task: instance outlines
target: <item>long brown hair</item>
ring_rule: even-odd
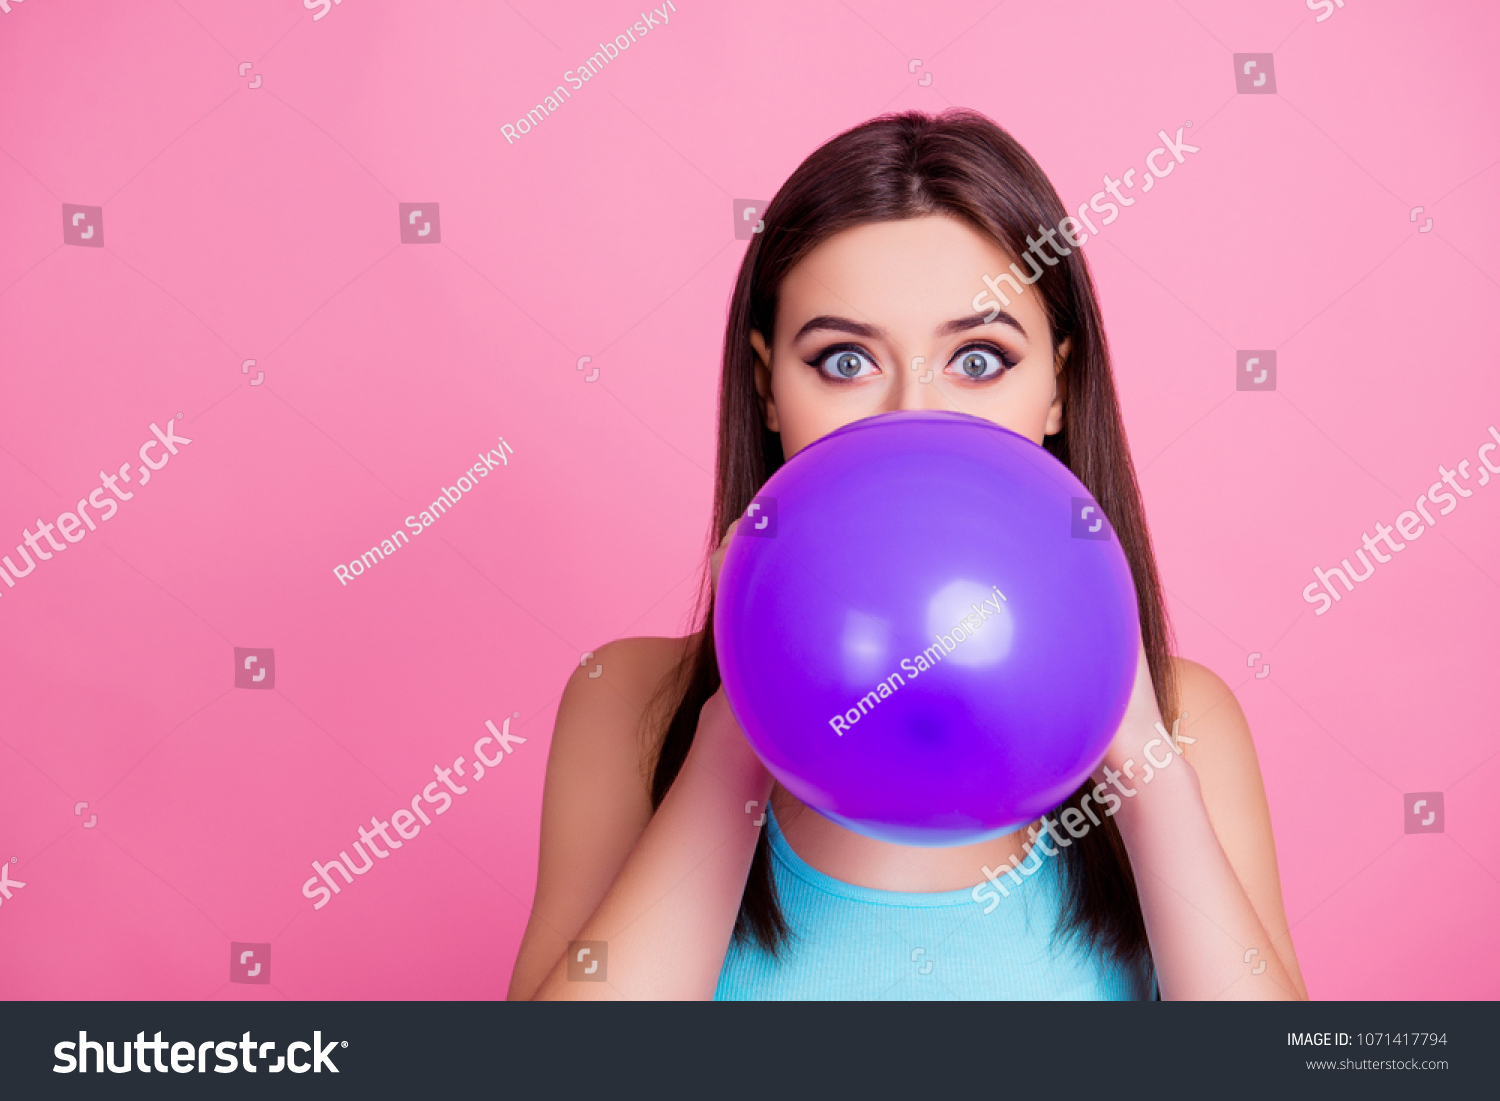
[[[835,137],[809,156],[788,179],[764,213],[764,226],[746,250],[733,293],[723,349],[715,503],[708,543],[709,554],[784,460],[779,435],[766,430],[754,381],[755,356],[749,334],[758,330],[770,346],[781,280],[805,255],[835,233],[863,224],[940,214],[958,217],[1017,257],[1027,250],[1026,236],[1061,223],[1067,212],[1041,169],[1008,133],[976,111],[951,110],[935,116],[916,111],[878,117]],[[1043,441],[1047,450],[1072,470],[1108,516],[1129,563],[1136,590],[1144,644],[1161,714],[1169,719],[1178,711],[1169,626],[1134,471],[1129,455],[1094,287],[1080,249],[1074,249],[1036,283],[1057,346],[1067,337],[1073,342],[1063,368],[1064,427]],[[1058,929],[1135,966],[1150,961],[1146,932],[1128,856],[1114,820],[1105,817],[1104,825],[1058,851],[1066,901]],[[712,594],[706,572],[696,616],[702,630],[665,689],[678,699],[659,749],[652,778],[652,804],[659,807],[688,754],[704,703],[721,685],[714,647]],[[755,850],[734,931],[736,941],[754,941],[779,956],[791,932],[777,901],[767,839],[763,831]],[[1062,806],[1075,806],[1093,783],[1087,780]]]

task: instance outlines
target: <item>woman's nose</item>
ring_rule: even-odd
[[[938,381],[938,366],[922,356],[913,356],[908,358],[907,369],[900,380],[895,408],[902,410],[922,410],[942,407],[944,403],[937,391]]]

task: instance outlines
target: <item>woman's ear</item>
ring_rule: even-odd
[[[761,333],[757,330],[751,329],[750,341],[757,357],[754,369],[754,378],[756,390],[759,397],[764,423],[767,430],[778,434],[780,430],[771,383],[772,379],[769,350]]]
[[[1055,361],[1055,380],[1054,398],[1049,411],[1044,435],[1054,435],[1062,430],[1064,423],[1064,407],[1066,396],[1066,383],[1064,368],[1071,349],[1071,337],[1064,339],[1058,348]]]

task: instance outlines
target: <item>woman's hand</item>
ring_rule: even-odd
[[[721,685],[705,703],[701,711],[692,751],[717,762],[721,761],[736,765],[742,765],[757,779],[767,774],[750,746],[728,702],[721,679]],[[722,541],[711,557],[711,577],[715,598],[723,559],[740,520],[735,520],[729,526]]]
[[[1138,639],[1137,661],[1134,682],[1124,715],[1104,758],[1103,765],[1119,771],[1128,759],[1140,760],[1143,743],[1149,741],[1162,717],[1158,706],[1143,640]]]
[[[1112,815],[1127,849],[1162,995],[1166,999],[1294,999],[1305,996],[1287,967],[1223,847],[1209,817],[1196,769],[1183,755],[1174,731],[1167,730],[1157,705],[1144,644],[1139,643],[1134,684],[1122,721],[1095,776],[1115,804]]]
[[[716,598],[718,579],[723,559],[736,528],[741,521],[736,518],[729,526],[720,544],[711,557],[710,563],[713,592]]]
[[[555,905],[545,922],[550,968],[530,995],[538,999],[622,998],[668,1000],[713,998],[731,940],[753,858],[762,833],[772,779],[747,742],[720,689],[703,706],[692,745],[668,792],[653,812],[646,806],[633,845],[610,866],[584,873],[552,863],[553,878],[540,876],[538,891],[569,876],[583,878],[565,905]],[[575,941],[604,941],[608,947],[608,975],[603,982],[569,982],[566,946]],[[584,810],[576,820],[553,826],[555,833],[585,837],[597,830],[599,846],[618,845],[609,827],[590,818]],[[594,761],[584,751],[575,755],[570,782],[588,785]],[[733,524],[711,559],[711,576],[716,589],[721,561],[733,532]],[[637,732],[632,722],[618,731],[637,754]],[[548,826],[544,811],[542,856],[549,859]],[[557,777],[549,760],[548,791]]]

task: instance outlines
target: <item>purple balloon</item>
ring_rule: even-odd
[[[1136,672],[1140,629],[1130,568],[1106,518],[1077,477],[1042,447],[987,420],[959,413],[902,411],[875,416],[843,427],[806,447],[774,474],[748,509],[722,562],[715,607],[715,644],[727,698],[756,754],[786,789],[828,818],[868,837],[910,845],[965,845],[1011,831],[1061,803],[1098,766],[1124,715]]]

